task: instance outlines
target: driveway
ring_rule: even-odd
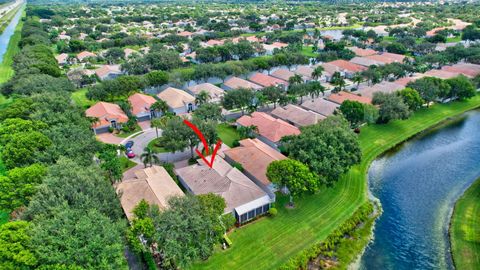
[[[96,136],[96,138],[100,141],[104,143],[111,144],[118,144],[116,145],[121,144],[124,139],[116,136],[111,133],[103,133]]]

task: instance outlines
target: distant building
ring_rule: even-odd
[[[135,93],[128,98],[128,100],[131,106],[131,109],[132,113],[139,121],[148,120],[156,116],[156,112],[155,112],[149,108],[157,101],[154,97],[147,95],[139,93]]]
[[[122,110],[119,105],[111,103],[105,102],[99,102],[87,109],[85,113],[87,117],[94,118],[97,120],[92,124],[92,128],[96,134],[104,133],[108,131],[110,127],[116,129],[121,128],[122,124],[126,123],[128,121],[128,117]]]
[[[124,74],[121,70],[121,69],[120,65],[104,65],[99,68],[95,70],[95,74],[97,75],[100,80],[109,80],[114,79]]]
[[[169,107],[170,111],[176,114],[183,114],[191,112],[196,109],[195,102],[195,97],[182,90],[172,87],[168,87],[157,95],[158,98],[165,101]]]

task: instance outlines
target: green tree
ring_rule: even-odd
[[[341,105],[339,108],[342,113],[343,116],[350,122],[352,127],[357,127],[361,124],[362,124],[365,119],[365,112],[363,104],[359,102],[355,101],[345,100]]]
[[[169,82],[169,74],[163,71],[151,71],[145,75],[146,83],[147,86],[151,86],[151,87],[163,85]]]
[[[225,109],[229,110],[236,109],[240,109],[242,113],[243,116],[244,113],[246,108],[252,104],[254,98],[254,94],[252,90],[244,88],[238,88],[240,89],[236,89],[228,91],[227,91],[222,99],[222,104]]]
[[[411,111],[415,111],[421,108],[422,106],[425,102],[417,91],[414,89],[408,87],[396,93],[402,97],[402,98],[404,102],[409,108]]]
[[[333,185],[339,178],[344,173],[353,165],[361,161],[361,153],[358,141],[349,124],[342,116],[330,116],[317,124],[303,128],[301,134],[297,136],[289,136],[282,138],[284,151],[293,159],[297,160],[305,164],[328,185]]]
[[[446,81],[450,86],[450,92],[449,97],[453,99],[457,99],[462,100],[470,98],[476,95],[476,91],[475,87],[471,81],[466,77],[462,75],[459,76],[454,78],[448,79]]]
[[[194,261],[207,258],[212,254],[214,246],[216,242],[215,229],[214,225],[209,217],[203,211],[202,207],[197,198],[189,195],[184,197],[174,197],[169,200],[170,208],[157,216],[153,217],[155,228],[154,240],[158,245],[158,250],[164,259],[162,260],[163,267],[170,269],[178,268],[185,268]]]
[[[408,105],[406,105],[401,97],[395,93],[388,94],[380,92],[374,93],[372,104],[380,105],[378,123],[387,123],[392,120],[399,119],[407,119],[411,113],[409,109]]]
[[[158,100],[150,106],[150,109],[154,111],[156,113],[161,113],[163,115],[167,113],[169,108],[167,103],[163,100]]]
[[[293,206],[293,198],[301,195],[307,192],[313,193],[320,189],[321,183],[316,175],[310,171],[309,167],[298,161],[290,159],[283,159],[285,160],[274,161],[270,163],[267,169],[267,176],[271,182],[276,184],[279,186],[287,187],[290,195],[290,205]]]
[[[0,268],[5,270],[26,269],[33,269],[37,264],[37,259],[34,253],[30,249],[31,242],[30,233],[30,224],[25,221],[12,221],[0,226]]]
[[[0,176],[0,207],[3,211],[10,212],[19,207],[28,205],[29,200],[35,193],[38,186],[41,182],[47,171],[45,166],[38,164],[33,164],[27,167],[10,169],[6,176]]]
[[[195,110],[193,114],[196,117],[202,120],[208,120],[219,121],[223,118],[222,113],[222,109],[218,104],[212,103],[204,103]]]
[[[324,71],[324,68],[320,65],[316,67],[312,72],[311,76],[314,80],[318,80],[322,75]]]
[[[208,92],[203,90],[202,90],[196,95],[195,100],[195,102],[197,105],[201,105],[207,103],[211,98]]]
[[[424,77],[408,83],[407,87],[415,89],[420,95],[424,99],[429,107],[430,103],[440,98],[442,99],[447,97],[450,91],[450,85],[442,79],[431,77]]]
[[[143,152],[140,157],[145,167],[147,167],[147,164],[150,164],[150,167],[154,165],[152,164],[158,164],[161,162],[153,149],[149,147],[145,147]]]

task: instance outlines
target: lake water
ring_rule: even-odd
[[[3,60],[3,58],[8,46],[11,37],[14,33],[16,27],[21,17],[23,9],[19,9],[19,10],[12,20],[11,20],[9,24],[5,29],[1,35],[0,33],[0,64]]]
[[[453,269],[449,251],[448,226],[452,208],[456,200],[470,184],[480,176],[480,111],[472,111],[457,119],[409,141],[373,162],[369,172],[369,185],[371,193],[380,200],[384,211],[381,217],[377,221],[374,233],[374,240],[367,248],[361,260],[360,269],[376,270],[381,269],[409,270],[416,269],[428,270],[433,269]]]

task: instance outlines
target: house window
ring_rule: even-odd
[[[268,211],[270,207],[269,206],[271,205],[267,204],[263,206],[263,211],[264,213]]]
[[[245,222],[247,219],[247,213],[243,214],[242,214],[239,221],[241,223]]]
[[[188,112],[194,111],[193,110],[193,104],[191,103],[189,103],[187,107],[188,107]]]
[[[262,207],[260,207],[256,209],[256,214],[257,216],[262,214],[263,212],[262,211]]]
[[[117,128],[117,122],[114,120],[112,120],[111,123],[111,127],[116,128]]]
[[[252,210],[248,212],[248,219],[251,219],[255,217],[255,210]]]

